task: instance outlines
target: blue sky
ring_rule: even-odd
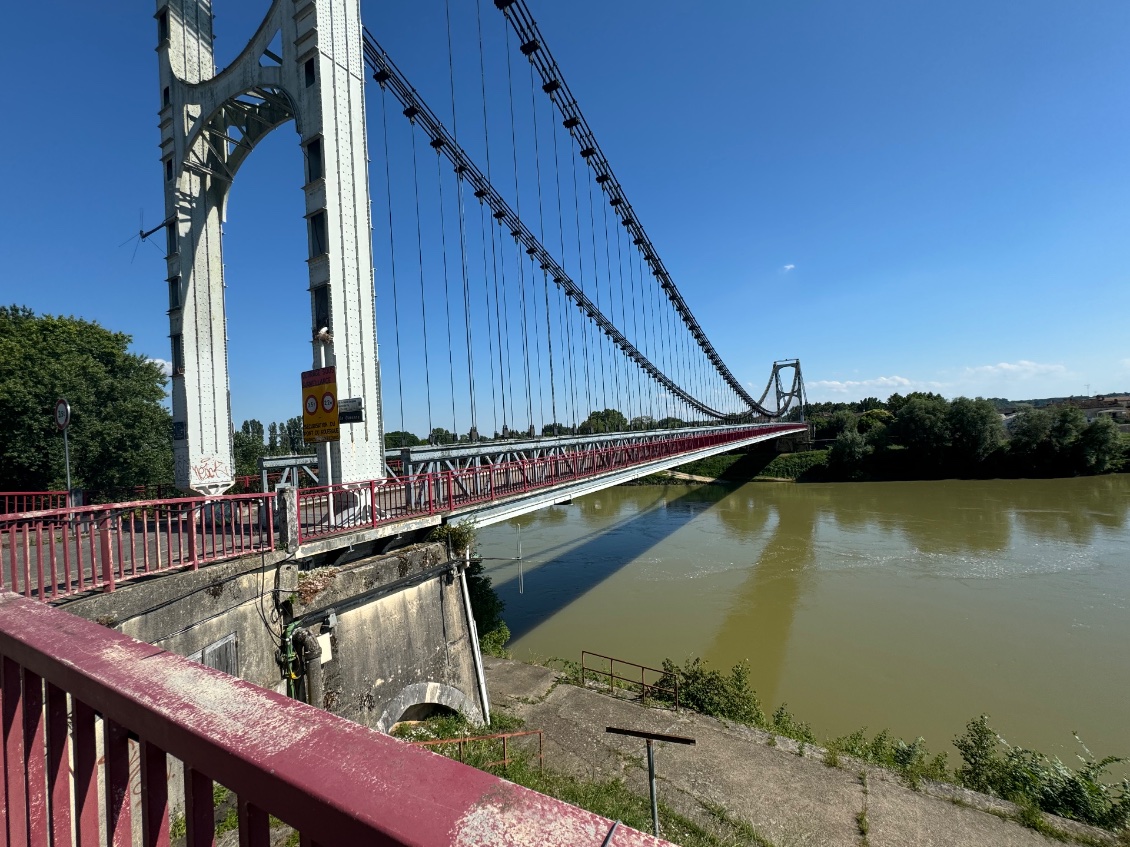
[[[638,216],[705,330],[739,379],[760,387],[774,358],[801,357],[812,399],[849,399],[914,390],[1018,398],[1130,390],[1130,354],[1125,327],[1130,310],[1130,6],[1120,0],[994,2],[720,2],[528,2]],[[5,200],[0,237],[0,298],[41,311],[79,315],[133,335],[135,351],[168,359],[165,272],[160,242],[119,244],[162,219],[155,25],[148,5],[127,13],[115,4],[20,4],[6,15],[12,38],[2,58],[8,82],[0,91],[6,129],[0,141]],[[225,239],[234,419],[280,420],[300,412],[296,373],[309,365],[305,240],[297,137],[285,126],[256,149],[233,188]],[[390,4],[361,0],[366,23],[441,117],[450,111],[442,1]],[[218,63],[229,62],[252,32],[267,3],[215,0]],[[378,325],[387,387],[394,355],[383,262],[378,250]],[[456,65],[471,69],[472,33],[457,26]],[[423,431],[418,394],[406,393],[408,428]],[[370,154],[377,157],[377,90],[370,95]],[[486,2],[484,25],[501,34],[499,14]],[[469,0],[452,0],[458,16],[470,8]],[[469,69],[458,85],[479,84]]]

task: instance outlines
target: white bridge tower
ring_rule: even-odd
[[[378,353],[376,339],[361,26],[358,0],[275,0],[254,37],[229,68],[214,72],[211,0],[157,0],[157,17],[161,99],[160,123],[162,165],[165,188],[172,368],[175,476],[177,487],[210,495],[222,492],[234,484],[221,229],[229,190],[241,164],[260,139],[285,122],[294,120],[303,153],[311,317],[312,367],[335,366],[339,397],[363,400],[365,422],[341,426],[341,441],[318,446],[323,483],[353,482],[383,477],[384,466]],[[277,390],[293,398],[299,411],[299,374]]]

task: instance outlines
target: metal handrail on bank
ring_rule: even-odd
[[[673,677],[674,683],[673,687],[666,687],[647,683],[645,677],[647,671],[666,676],[666,671],[659,669],[589,651],[581,651],[581,685],[585,688],[588,674],[592,674],[602,680],[607,676],[609,684],[609,693],[615,697],[615,680],[635,686],[640,686],[640,698],[646,699],[649,691],[657,691],[668,695],[673,699],[675,712],[680,710],[678,677]],[[629,666],[640,671],[639,678],[621,676],[615,673],[617,664]],[[608,671],[586,664],[586,656],[608,661]]]

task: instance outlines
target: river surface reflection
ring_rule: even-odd
[[[759,695],[768,710],[783,701],[821,737],[865,727],[925,738],[932,750],[944,749],[969,719],[983,712],[1009,741],[1075,761],[1074,729],[1096,753],[1130,754],[1130,475],[1077,479],[814,484],[754,483],[738,487],[619,487],[480,531],[480,549],[503,600],[516,658],[578,657],[582,648],[654,666],[665,657],[701,656],[721,667],[748,659]],[[520,524],[523,563],[505,560],[516,555]]]

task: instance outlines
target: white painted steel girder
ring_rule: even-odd
[[[336,483],[384,477],[379,365],[376,337],[361,30],[359,0],[275,0],[259,28],[239,57],[218,75],[213,64],[211,0],[158,0],[161,156],[165,184],[173,374],[175,482],[179,488],[215,495],[234,484],[222,250],[222,227],[228,194],[238,168],[260,139],[281,124],[294,119],[306,164],[303,178],[309,238],[312,367],[337,366],[338,397],[361,398],[367,411],[365,423],[342,425],[342,442],[318,446],[319,466],[332,472],[324,481]],[[299,397],[297,373],[292,382],[277,388]],[[320,329],[328,328],[331,341],[316,340]]]

